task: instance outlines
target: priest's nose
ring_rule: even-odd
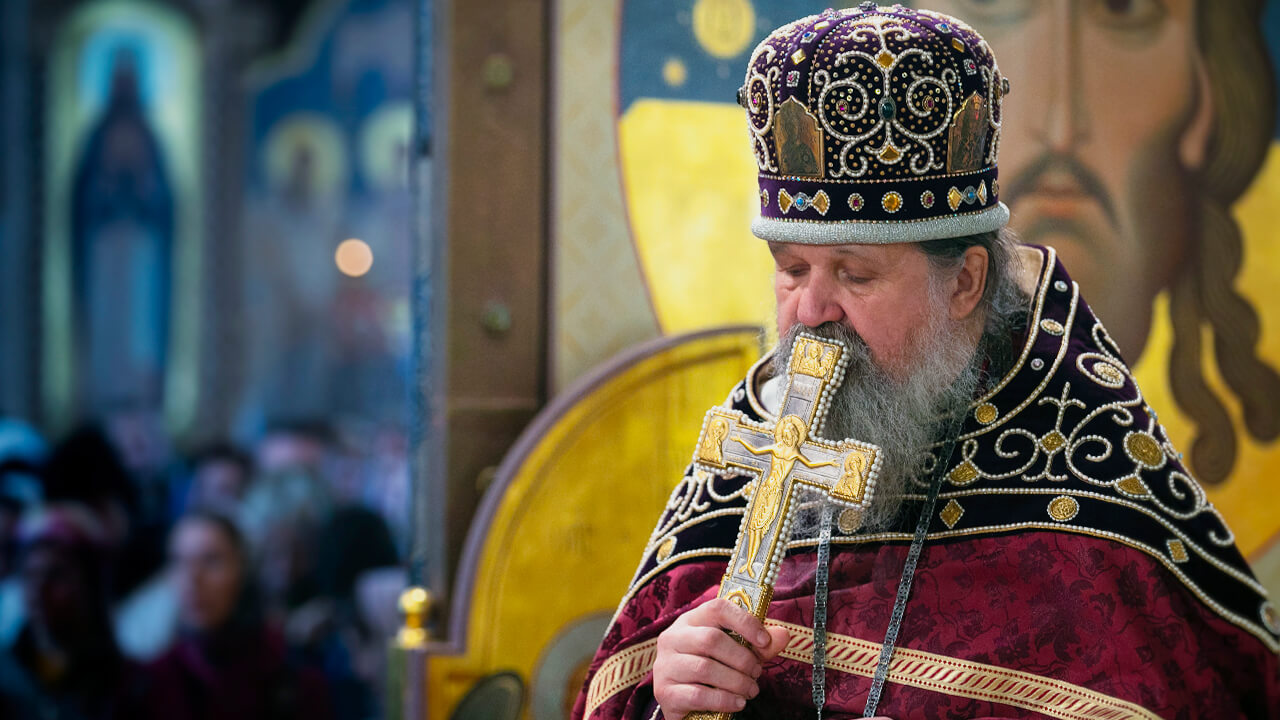
[[[796,320],[808,327],[816,327],[827,322],[838,322],[843,320],[845,316],[843,309],[839,304],[834,281],[824,278],[818,273],[811,273],[803,287],[799,289],[800,294]]]

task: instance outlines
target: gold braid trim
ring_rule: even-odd
[[[592,678],[588,690],[585,717],[589,718],[606,700],[622,690],[637,684],[650,672],[656,657],[657,638],[653,638],[609,657]]]
[[[894,652],[887,681],[956,696],[1015,706],[1063,720],[1160,720],[1159,716],[1135,704],[1069,683],[1033,674],[911,649],[898,647]],[[607,659],[590,682],[585,713],[588,718],[611,696],[640,682],[650,671],[656,656],[656,638],[630,648]],[[880,652],[880,644],[840,634],[827,633],[826,665],[829,669],[870,678],[874,675]],[[765,624],[789,630],[791,640],[780,656],[812,665],[814,632],[808,627],[769,619]]]
[[[1157,715],[1137,705],[1069,683],[1033,674],[906,648],[896,647],[887,677],[887,681],[956,696],[1015,706],[1064,720],[1160,720]],[[880,644],[843,635],[827,633],[826,666],[831,669],[870,678],[874,676],[881,649]],[[813,649],[813,632],[810,628],[771,620],[768,624],[788,629],[792,639],[780,655],[812,665]]]

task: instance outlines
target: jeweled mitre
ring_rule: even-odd
[[[759,168],[760,215],[751,228],[758,237],[772,241],[818,244],[910,242],[960,236],[997,229],[1008,223],[1009,209],[1000,201],[997,168],[1002,99],[1009,89],[985,40],[960,20],[934,12],[866,3],[855,8],[829,11],[790,23],[772,32],[753,52],[739,99],[747,110],[753,148]]]

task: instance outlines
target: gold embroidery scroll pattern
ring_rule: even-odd
[[[1165,552],[1121,534],[1080,525],[1051,522],[1015,522],[971,527],[966,529],[930,532],[929,539],[949,539],[1023,530],[1045,530],[1064,531],[1116,542],[1138,550],[1160,562],[1201,601],[1226,620],[1256,637],[1274,652],[1280,652],[1280,642],[1253,619],[1243,617],[1223,606],[1202,590]],[[1228,565],[1206,551],[1164,516],[1147,506],[1100,493],[1077,491],[1076,496],[1116,504],[1145,515],[1159,523],[1174,536],[1181,540],[1185,549],[1263,597],[1267,595],[1266,589],[1251,576]],[[1058,495],[1057,488],[980,488],[940,494],[940,499],[960,498],[987,495]],[[912,535],[905,533],[883,532],[832,538],[833,545],[856,545],[881,542],[909,542]],[[816,544],[815,538],[790,542],[789,549],[811,547]]]
[[[1113,488],[1120,495],[1148,501],[1171,517],[1188,520],[1202,514],[1212,515],[1217,521],[1217,528],[1209,532],[1209,540],[1222,548],[1234,542],[1234,536],[1216,508],[1208,502],[1203,490],[1195,480],[1183,472],[1171,469],[1167,476],[1168,494],[1183,507],[1175,507],[1161,500],[1140,477],[1142,470],[1157,470],[1165,465],[1168,457],[1180,457],[1135,384],[1128,384],[1131,396],[1095,408],[1069,428],[1063,427],[1064,413],[1070,407],[1087,409],[1084,403],[1071,397],[1070,383],[1065,383],[1059,398],[1038,397],[1043,386],[1027,400],[1038,398],[1039,404],[1057,404],[1058,412],[1054,429],[1039,437],[1025,430],[1016,428],[1004,431],[996,438],[994,450],[1002,457],[1014,460],[1025,453],[1009,446],[1011,438],[1020,437],[1030,441],[1032,449],[1023,464],[1009,472],[995,473],[982,467],[974,460],[979,450],[978,444],[967,439],[962,445],[962,460],[949,474],[950,483],[959,486],[971,485],[979,479],[1000,480],[1018,476],[1027,481],[1046,479],[1058,482],[1066,481],[1070,476],[1051,472],[1051,457],[1061,451],[1070,475],[1093,485]],[[1133,471],[1115,480],[1092,477],[1080,464],[1081,459],[1098,462],[1109,459],[1115,451],[1112,441],[1102,435],[1086,431],[1093,422],[1107,419],[1120,428],[1132,428],[1137,421],[1134,408],[1142,408],[1148,417],[1146,427],[1127,431],[1120,448],[1133,464]],[[1122,378],[1119,387],[1125,387],[1131,372],[1118,355],[1108,350],[1115,345],[1100,322],[1096,322],[1090,333],[1101,353],[1083,353],[1076,361],[1077,367],[1086,377],[1104,386],[1114,387],[1113,376],[1118,373]],[[1037,472],[1031,471],[1042,459],[1045,466]],[[966,437],[973,438],[983,433],[979,430]]]
[[[763,123],[757,125],[754,117],[749,116],[749,123],[753,138],[753,143],[759,170],[767,172],[778,172],[779,167],[771,158],[770,147],[765,137],[774,125],[775,111],[774,89],[781,77],[781,69],[775,65],[771,65],[765,73],[753,72],[747,82],[748,111],[756,113],[761,102],[765,103]],[[754,52],[747,67],[754,67],[759,54],[763,52],[767,55],[766,62],[771,62],[778,50],[766,40],[760,44]]]
[[[1040,333],[1038,322],[1043,313],[1054,265],[1056,261],[1056,253],[1050,248],[1046,253],[1030,326],[1031,330],[1023,346],[1022,352],[1013,366],[995,387],[974,402],[973,407],[986,403],[998,404],[994,400],[1023,369],[1027,365]],[[1014,407],[1001,415],[989,425],[984,425],[961,436],[961,440],[975,438],[989,433],[1009,422],[1024,409],[1040,398],[1064,360],[1069,346],[1067,340],[1069,333],[1062,336],[1056,353],[1048,367],[1043,368],[1043,376],[1037,386]],[[1072,326],[1078,307],[1079,297],[1075,289],[1071,287],[1072,293],[1064,325],[1068,328]],[[1043,360],[1037,356],[1036,361]]]
[[[879,38],[881,52],[850,51],[837,55],[834,66],[855,68],[857,59],[866,61],[866,66],[880,73],[879,82],[868,72],[865,86],[855,71],[833,80],[833,70],[819,69],[813,73],[812,85],[822,88],[815,104],[822,127],[830,137],[842,144],[836,152],[837,168],[830,174],[834,177],[860,178],[870,171],[869,153],[854,152],[860,147],[874,149],[876,142],[881,146],[875,155],[882,166],[898,164],[914,144],[920,148],[911,154],[908,166],[913,174],[920,175],[944,168],[936,159],[938,138],[947,127],[947,119],[956,105],[950,86],[959,84],[959,75],[953,67],[944,67],[935,74],[914,74],[909,88],[894,90],[895,81],[904,82],[898,68],[906,58],[918,56],[929,66],[940,65],[932,52],[918,48],[910,48],[895,56],[886,42],[893,37],[901,39],[920,37],[899,19],[873,15],[859,20],[850,27],[850,36],[868,40]],[[937,126],[913,133],[896,120],[897,106],[884,109],[884,100],[897,95],[906,97],[908,110],[917,118],[936,117]],[[924,85],[936,88],[946,101],[946,108],[916,107],[914,91]],[[874,114],[875,127],[858,134],[845,133],[839,126],[865,121]],[[850,167],[850,156],[857,156],[857,167]],[[829,97],[833,92],[837,93],[837,102],[830,102]],[[870,85],[874,85],[877,98],[873,101]],[[884,141],[872,140],[882,135]]]
[[[1073,684],[1034,674],[907,648],[896,647],[887,679],[892,682],[950,695],[1014,706],[1064,720],[1159,720],[1158,716],[1136,704]],[[827,668],[865,677],[873,677],[880,653],[880,644],[830,632],[827,636]],[[812,664],[813,636],[811,628],[770,620],[767,624],[788,629],[792,640],[780,655],[792,660]]]
[[[589,718],[604,702],[617,693],[640,682],[651,670],[656,657],[657,638],[653,638],[612,656],[604,662],[593,677],[588,689],[585,715]]]

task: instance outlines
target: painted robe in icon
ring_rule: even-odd
[[[1118,351],[1051,250],[1042,250],[1043,264],[1011,370],[972,405],[952,453],[916,574],[878,714],[894,718],[1280,718],[1280,617],[1236,548],[1229,528],[1189,472],[1140,392]],[[715,596],[745,511],[744,478],[690,474],[679,483],[644,552],[639,569],[602,641],[575,709],[574,718],[651,718],[657,711],[651,679],[657,636],[682,614]],[[881,533],[835,532],[831,554],[825,717],[861,717],[922,500],[908,500],[901,527]],[[737,717],[812,718],[811,679],[815,541],[793,541],[779,573],[767,622],[789,629],[792,641],[759,679],[761,692]],[[767,362],[760,362],[726,402],[756,420],[773,420],[757,393]]]

